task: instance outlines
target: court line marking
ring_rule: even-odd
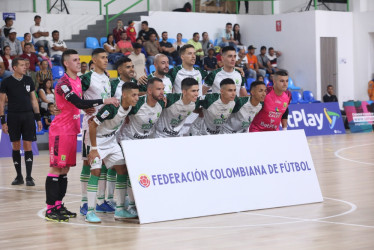
[[[342,148],[336,151],[335,151],[334,155],[338,158],[340,158],[340,159],[353,162],[367,165],[374,165],[374,163],[364,162],[351,159],[341,156],[340,153],[341,152],[345,150],[359,147],[368,146],[374,145],[373,143],[369,144],[365,144],[357,145],[349,147]]]

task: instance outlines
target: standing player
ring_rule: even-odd
[[[106,51],[101,48],[93,49],[92,56],[92,60],[95,66],[93,70],[81,76],[83,98],[87,100],[103,98],[102,99],[111,97],[111,87],[109,78],[105,73],[108,62],[108,57]],[[86,113],[83,118],[82,128],[83,132],[82,145],[82,152],[83,166],[81,174],[82,202],[80,211],[84,216],[87,211],[87,186],[90,176],[90,168],[87,157],[90,148],[85,145],[89,139],[88,136],[88,120],[103,106],[97,106],[92,114]],[[105,194],[107,170],[105,166],[102,166],[102,172],[99,183],[97,211],[100,212],[113,212],[116,210],[105,201]]]
[[[288,86],[288,75],[287,71],[280,70],[274,73],[274,85],[267,88],[267,95],[266,95],[263,107],[259,113],[255,117],[249,128],[249,132],[272,131],[278,131],[281,122],[283,130],[287,129],[288,110],[288,106],[291,100],[292,94],[287,90]]]
[[[221,94],[215,93],[207,95],[198,101],[198,105],[202,107],[202,111],[204,116],[202,119],[196,119],[191,126],[190,131],[190,135],[212,135],[219,134],[222,126],[226,121],[231,114],[235,105],[237,99],[236,94],[236,88],[235,83],[231,78],[227,78],[222,80],[220,84],[221,88]]]
[[[12,62],[12,67],[14,71],[13,75],[5,79],[1,82],[0,95],[0,114],[3,133],[9,133],[10,140],[12,143],[12,156],[17,175],[17,176],[11,185],[19,185],[24,183],[21,168],[21,155],[20,153],[21,145],[20,141],[22,136],[26,169],[26,186],[35,186],[34,180],[31,176],[33,162],[32,141],[36,141],[36,136],[35,119],[37,122],[39,132],[42,128],[41,119],[38,102],[35,95],[35,86],[33,80],[28,76],[26,76],[26,66],[24,58],[15,58]],[[8,97],[8,110],[7,121],[5,120],[4,109],[6,97]]]
[[[89,100],[82,100],[82,91],[80,78],[76,75],[80,70],[80,60],[77,51],[69,49],[62,53],[62,63],[67,73],[61,78],[56,86],[55,98],[57,106],[61,113],[56,116],[49,128],[49,141],[50,163],[50,169],[45,182],[47,209],[45,219],[53,221],[68,221],[69,217],[76,217],[76,213],[73,213],[67,210],[61,202],[64,197],[67,189],[67,174],[70,168],[76,165],[76,152],[77,136],[80,132],[80,109],[85,109],[98,106],[104,104],[113,104],[118,106],[118,100],[114,98]]]
[[[224,66],[209,73],[204,82],[203,91],[204,96],[211,87],[212,89],[212,93],[220,93],[220,84],[222,80],[228,78],[232,79],[235,83],[236,87],[236,96],[248,96],[245,87],[245,81],[246,81],[244,77],[242,77],[241,72],[235,68],[236,58],[236,52],[235,47],[227,46],[222,49],[222,59]]]
[[[127,140],[146,139],[150,137],[153,127],[158,120],[161,114],[162,110],[161,101],[164,97],[164,86],[161,79],[157,78],[152,78],[148,80],[147,91],[146,95],[140,97],[135,107],[133,107],[128,115],[128,123],[123,124],[116,138],[120,141],[123,140]],[[128,178],[127,187],[127,191],[129,198],[129,206],[125,209],[133,215],[137,215],[134,197],[131,186],[130,180]]]
[[[122,87],[125,82],[132,82],[137,83],[137,81],[135,78],[135,70],[134,65],[131,59],[127,57],[122,58],[116,62],[116,68],[118,72],[119,77],[116,79],[111,81],[111,96],[120,99],[122,95]]]
[[[154,64],[156,71],[148,75],[148,79],[156,77],[162,80],[165,88],[164,91],[165,94],[170,93],[172,93],[173,88],[172,83],[168,74],[169,70],[169,61],[167,56],[163,54],[157,54],[154,60]]]
[[[266,94],[266,85],[262,82],[257,81],[252,83],[250,91],[251,95],[250,97],[240,97],[237,101],[232,113],[228,119],[226,123],[223,124],[222,128],[221,133],[227,134],[234,133],[244,133],[248,132],[248,129],[253,119],[256,115],[261,109],[263,104],[259,103],[264,101]]]
[[[132,106],[135,106],[139,98],[139,92],[137,84],[133,82],[126,82],[122,87],[123,91],[121,98],[121,104],[118,108],[113,105],[107,105],[101,109],[89,124],[90,147],[89,159],[91,166],[91,176],[88,185],[88,211],[85,219],[87,222],[96,223],[101,222],[100,218],[97,217],[94,210],[96,206],[96,195],[102,162],[103,160],[107,168],[110,169],[114,168],[117,172],[116,187],[118,197],[117,198],[116,210],[114,215],[115,219],[119,219],[132,218],[136,217],[125,210],[124,207],[126,192],[127,171],[125,167],[125,161],[123,157],[122,149],[115,139],[115,134],[118,129],[123,123],[126,117],[132,108]]]
[[[196,108],[196,103],[198,96],[199,90],[199,86],[197,81],[193,78],[186,78],[182,80],[182,94],[172,93],[166,94],[167,101],[166,106],[163,110],[159,119],[155,126],[155,132],[154,137],[162,137],[164,138],[169,137],[173,137],[182,136],[180,132],[184,124],[186,119]]]

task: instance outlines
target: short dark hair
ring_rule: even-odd
[[[70,58],[70,55],[77,54],[79,53],[75,50],[71,49],[68,49],[64,51],[61,58],[61,62],[66,72],[66,68],[64,64],[64,60],[65,62],[69,56]]]
[[[227,78],[223,79],[220,83],[220,87],[225,86],[223,85],[234,84],[235,86],[235,83],[233,79],[229,78]]]
[[[267,49],[266,46],[261,46],[260,50],[264,50],[265,49],[266,50]]]
[[[55,104],[51,102],[49,103],[48,104],[48,108],[53,105]]]
[[[208,32],[203,32],[202,35],[203,37],[205,33],[206,33]]]
[[[255,81],[251,83],[250,90],[248,91],[250,91],[254,88],[259,85],[265,85],[266,87],[266,84],[264,82],[260,81]]]
[[[122,91],[133,89],[139,89],[139,85],[138,87],[137,83],[133,82],[125,82],[122,87]]]
[[[42,18],[41,17],[40,15],[35,15],[34,18],[34,20],[38,18]]]
[[[25,39],[27,35],[31,33],[24,33],[24,37]]]
[[[195,79],[191,77],[186,77],[188,78],[183,79],[181,83],[182,90],[187,90],[193,86],[196,85],[198,85],[198,81]]]
[[[327,89],[331,87],[332,87],[334,86],[330,84],[330,85],[327,86]]]
[[[32,47],[32,44],[30,43],[25,43],[24,46],[28,46]]]
[[[144,24],[148,26],[148,22],[146,21],[142,21],[141,25],[142,24]]]
[[[92,53],[92,57],[97,55],[101,53],[106,53],[106,51],[102,48],[97,48],[93,50]]]
[[[190,44],[187,44],[183,45],[180,49],[180,55],[184,54],[187,49],[190,48],[194,48],[194,46]]]
[[[4,23],[6,23],[11,20],[13,20],[13,18],[8,16],[9,17],[6,17],[4,21],[6,22]]]
[[[169,33],[167,31],[163,31],[162,34],[163,35],[165,33]]]
[[[86,64],[87,66],[87,63],[83,61],[82,60],[81,65],[82,65]]]
[[[121,58],[117,61],[115,65],[115,69],[119,70],[118,69],[121,65],[125,63],[133,61],[128,57],[123,57]]]
[[[276,71],[274,75],[277,76],[288,76],[288,72],[285,70],[278,70],[280,71]]]
[[[134,43],[133,46],[134,49],[139,49],[140,48],[141,50],[142,47],[143,46],[137,43]]]
[[[161,79],[156,77],[151,77],[153,78],[148,79],[147,84],[147,89],[151,86],[157,81],[158,82],[162,82],[162,80]]]
[[[25,61],[25,59],[20,57],[15,57],[12,61],[12,68],[16,67],[17,65],[18,67],[19,61]]]
[[[268,50],[268,51],[273,50],[275,49],[273,47],[269,47]]]
[[[56,33],[60,33],[58,32],[60,31],[54,30],[52,31],[52,35]]]
[[[93,63],[93,61],[91,59],[89,63],[89,69]]]
[[[232,23],[228,22],[227,24],[226,22],[226,26],[231,25],[232,27]]]
[[[236,52],[235,48],[231,46],[225,46],[222,50],[222,54],[226,53],[228,51],[235,51]]]
[[[200,35],[198,34],[200,33],[197,32],[193,33],[193,37],[197,36],[195,35]]]

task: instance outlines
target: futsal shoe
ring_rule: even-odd
[[[96,212],[101,213],[114,213],[115,211],[115,209],[108,204],[107,201],[105,201],[100,205],[96,204]]]
[[[116,202],[112,200],[113,201],[106,201],[108,206],[115,210],[116,204]]]
[[[35,186],[34,179],[31,177],[26,177],[26,186]]]
[[[101,223],[101,219],[100,218],[96,216],[95,211],[88,211],[86,217],[85,216],[85,221],[91,223]]]
[[[84,203],[80,208],[80,214],[85,216],[86,215],[88,210],[88,206],[87,203]]]
[[[72,212],[68,210],[67,209],[64,205],[65,204],[61,204],[61,206],[59,210],[61,215],[63,215],[69,218],[76,218],[77,214]]]
[[[138,217],[138,215],[137,211],[136,206],[130,206],[127,208],[127,212],[134,216],[134,218]]]
[[[17,176],[11,184],[12,185],[20,185],[24,184],[24,182],[23,177],[18,178]]]
[[[118,220],[131,219],[138,217],[131,214],[127,211],[124,209],[120,209],[122,210],[116,210],[114,216],[115,220]]]
[[[55,209],[57,208],[55,207],[52,208],[47,210],[45,215],[45,219],[49,221],[60,222],[68,222],[69,220],[70,219],[66,216],[61,214],[59,210]]]

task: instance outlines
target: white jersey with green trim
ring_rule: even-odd
[[[120,100],[122,95],[122,87],[124,83],[124,81],[119,78],[121,77],[118,77],[118,78],[111,81],[111,97],[114,97]],[[131,82],[137,83],[137,80],[133,78],[132,77]]]
[[[163,76],[165,77],[160,78],[162,81],[164,85],[164,92],[165,94],[172,93],[173,88],[172,83],[168,75]],[[148,74],[148,79],[155,77],[154,72],[149,75]]]
[[[244,133],[249,132],[249,127],[252,121],[255,116],[262,108],[262,104],[260,103],[256,106],[252,105],[249,97],[239,97],[231,115],[227,120],[228,121],[222,125],[221,133],[225,134],[236,133]]]
[[[173,85],[173,93],[182,93],[181,84],[182,80],[186,78],[191,77],[197,80],[199,84],[199,96],[203,95],[202,94],[202,82],[204,78],[205,78],[207,74],[206,71],[205,71],[198,67],[194,67],[191,71],[187,70],[180,65],[171,69],[168,74],[170,78]]]
[[[139,98],[137,103],[131,110],[129,114],[128,113],[129,122],[124,124],[119,131],[117,139],[120,140],[146,139],[150,137],[153,127],[158,120],[160,116],[162,111],[162,106],[158,101],[154,107],[149,106],[147,103],[147,96],[143,96]]]
[[[187,117],[191,115],[196,108],[196,103],[192,102],[188,104],[184,104],[182,100],[182,94],[176,93],[166,94],[167,106],[163,110],[159,119],[155,126],[155,130],[153,136],[157,138],[161,138],[174,137],[183,136],[180,133],[181,129],[182,129]]]
[[[196,119],[191,126],[190,131],[190,135],[210,135],[219,134],[223,125],[231,115],[237,99],[234,101],[230,101],[227,105],[222,102],[220,94],[214,93],[205,95],[202,99],[198,101],[198,106],[202,106],[203,110],[204,117],[200,119]]]
[[[83,99],[87,100],[102,99],[111,97],[111,86],[109,78],[105,73],[99,74],[93,71],[90,71],[80,77],[81,79],[83,95]],[[82,125],[82,130],[88,130],[88,120],[93,116],[97,114],[98,110],[99,110],[105,105],[100,105],[95,107],[95,111],[92,115],[84,114]]]
[[[204,82],[204,86],[211,87],[212,89],[212,93],[220,93],[220,84],[222,80],[228,78],[232,79],[235,83],[237,96],[239,96],[241,88],[245,88],[245,79],[237,69],[235,69],[231,72],[227,72],[222,68],[217,69],[208,74],[209,75],[206,77]]]

